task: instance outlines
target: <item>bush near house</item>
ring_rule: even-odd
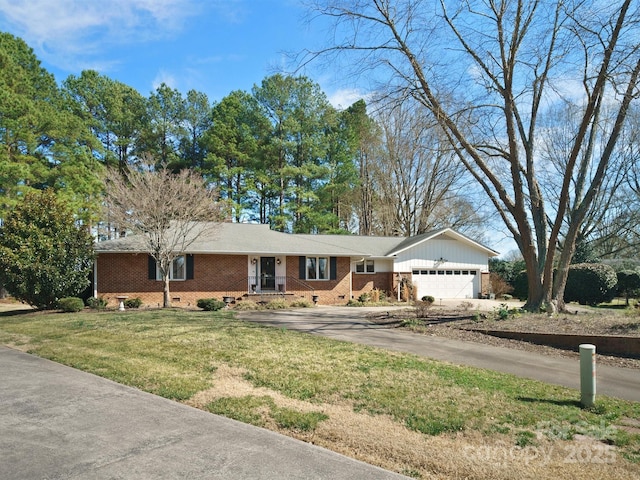
[[[583,305],[594,305],[605,302],[611,301],[615,296],[617,292],[617,277],[615,272],[612,267],[604,264],[586,264],[576,264],[570,266],[564,296],[565,302],[577,302]]]
[[[82,299],[77,297],[66,297],[58,300],[58,306],[62,311],[67,312],[78,312],[84,309],[84,303]]]
[[[214,298],[207,298],[205,299],[199,299],[197,302],[197,306],[202,309],[206,311],[216,311],[225,308],[226,304],[222,301]]]
[[[124,302],[125,307],[128,308],[134,309],[139,308],[142,304],[143,303],[141,299],[142,298],[137,297],[136,298],[126,299]]]
[[[629,299],[633,297],[640,297],[640,270],[625,270],[617,272],[618,289],[618,293],[626,299],[626,304],[629,305]]]
[[[618,287],[618,280],[615,271],[609,265],[603,264],[576,264],[570,266],[564,297],[565,302],[577,302],[584,305],[594,305],[612,300],[616,295]],[[522,271],[514,277],[513,285],[514,287],[513,296],[523,301],[527,299],[528,291],[528,281],[526,271]]]
[[[108,303],[107,300],[102,297],[90,297],[86,300],[86,304],[89,308],[99,310],[105,309]]]

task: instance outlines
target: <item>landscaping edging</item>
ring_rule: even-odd
[[[479,329],[472,329],[472,331],[497,337],[524,341],[540,345],[545,345],[553,347],[578,351],[580,344],[592,344],[596,346],[596,352],[598,353],[635,358],[640,358],[640,337],[620,336],[583,335],[567,334],[555,334],[531,332],[523,332]]]

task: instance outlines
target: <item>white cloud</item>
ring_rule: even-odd
[[[173,89],[178,88],[178,82],[176,77],[172,74],[166,71],[160,70],[152,81],[152,89],[155,90],[163,83],[169,87]]]
[[[50,63],[64,69],[76,70],[80,63],[84,69],[90,56],[103,51],[110,46],[125,44],[132,41],[146,41],[172,35],[183,27],[185,20],[196,13],[197,9],[192,0],[55,0],[0,0],[0,26],[9,25],[41,56]]]
[[[346,88],[344,89],[339,89],[332,93],[333,94],[328,94],[328,99],[332,106],[338,109],[342,110],[347,108],[357,101],[361,99],[367,101],[371,94],[363,94],[360,90],[351,88]]]

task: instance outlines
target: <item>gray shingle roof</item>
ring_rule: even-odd
[[[352,256],[370,256],[368,252],[358,246],[357,242],[349,241],[342,243],[334,241],[324,241],[321,235],[300,235],[283,233],[271,230],[268,225],[231,223],[222,223],[209,230],[207,224],[197,224],[194,229],[194,235],[199,235],[197,239],[187,248],[186,253],[216,253],[239,254],[303,255]],[[99,242],[95,247],[97,253],[122,252],[145,252],[144,240],[138,235],[132,235],[127,237]],[[352,237],[344,236],[345,240]],[[400,239],[395,239],[396,244]]]
[[[314,255],[362,257],[387,257],[441,234],[447,232],[493,254],[498,253],[450,229],[443,229],[408,238],[347,235],[327,235],[289,234],[271,230],[268,225],[257,224],[224,223],[216,225],[212,228],[210,223],[202,222],[196,224],[192,233],[199,237],[186,249],[186,253],[266,254],[273,255]],[[97,253],[122,252],[133,252],[142,253],[146,251],[143,240],[140,236],[132,235],[127,237],[99,242],[95,248]]]

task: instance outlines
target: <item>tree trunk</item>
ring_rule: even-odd
[[[170,286],[169,273],[168,275],[168,272],[163,275],[163,308],[171,308]]]
[[[523,308],[528,311],[535,312],[539,311],[545,302],[545,298],[542,279],[542,273],[540,270],[535,254],[529,253],[529,255],[524,256],[526,267],[528,284],[527,301]]]

